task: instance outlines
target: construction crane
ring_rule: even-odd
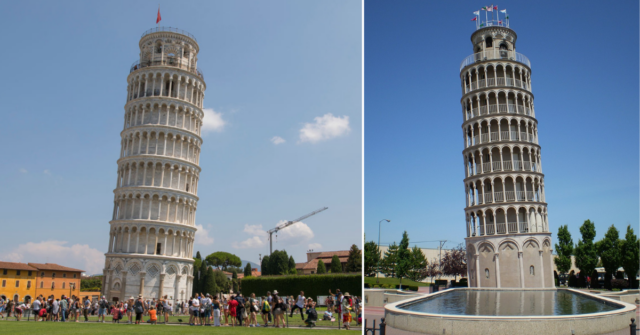
[[[270,250],[270,256],[272,253],[272,233],[276,233],[280,230],[292,225],[305,219],[309,217],[319,213],[327,209],[328,209],[328,207],[324,207],[322,208],[317,210],[291,221],[288,221],[282,225],[276,227],[266,232],[269,234]]]

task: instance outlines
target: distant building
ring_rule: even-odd
[[[421,248],[421,250],[428,262],[430,263],[434,262],[439,263],[440,258],[444,256],[446,252],[452,250],[450,249],[428,248]],[[446,280],[454,280],[454,276],[443,276],[432,278],[428,277],[421,282],[429,282],[433,283],[435,279]],[[381,246],[379,247],[381,255],[381,258],[384,258],[384,253],[388,250],[388,246]],[[380,278],[384,278],[386,276],[382,273],[378,273]],[[461,276],[458,276],[457,279],[460,280]]]
[[[342,267],[342,271],[345,271],[348,258],[349,254],[349,250],[344,250],[340,251],[336,251],[316,252],[311,251],[307,253],[307,263],[296,263],[296,270],[300,273],[307,275],[308,274],[315,274],[317,269],[318,260],[322,260],[328,272],[330,270],[331,262],[334,255],[337,255],[340,261]]]
[[[12,299],[17,302],[20,301],[29,302],[40,295],[47,297],[52,295],[58,299],[63,295],[67,296],[80,295],[80,283],[82,270],[67,267],[51,263],[39,264],[41,263],[26,263],[0,262],[0,297],[6,300],[7,298]]]

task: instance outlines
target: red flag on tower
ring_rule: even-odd
[[[161,20],[160,8],[158,8],[158,11],[156,23],[157,25]]]

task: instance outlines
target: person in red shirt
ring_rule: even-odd
[[[229,315],[231,315],[232,326],[236,326],[235,325],[237,319],[236,316],[235,318],[236,314],[238,303],[235,299],[235,296],[232,296],[229,301],[228,306],[229,304]]]

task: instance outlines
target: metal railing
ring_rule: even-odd
[[[488,50],[472,54],[464,59],[461,63],[460,68],[461,72],[465,67],[474,63],[487,60],[500,59],[505,59],[515,61],[523,64],[530,68],[531,68],[531,64],[529,59],[524,55],[520,53],[508,50],[499,50],[495,48],[492,50]]]
[[[152,28],[146,31],[142,34],[141,38],[149,34],[159,32],[172,32],[184,35],[192,39],[197,42],[197,39],[191,34],[181,29],[169,27],[158,27],[156,28]]]
[[[149,61],[145,61],[141,63],[139,60],[133,63],[130,69],[130,73],[131,73],[139,69],[151,66],[166,66],[175,67],[186,70],[195,74],[204,79],[203,73],[200,68],[193,66],[189,66],[181,62],[176,59],[169,58],[169,59]]]

